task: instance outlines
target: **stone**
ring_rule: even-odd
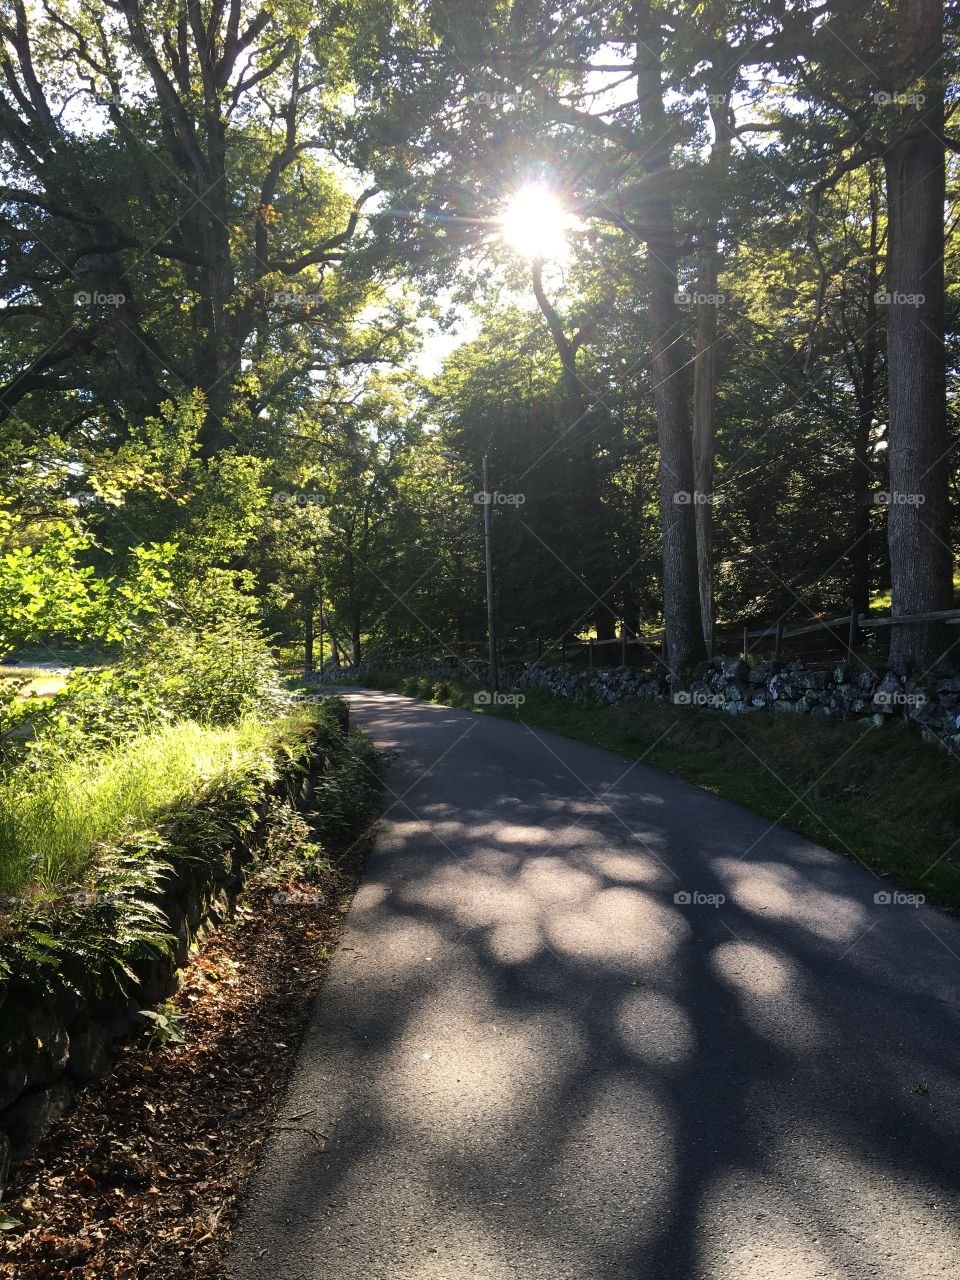
[[[798,674],[796,683],[802,690],[823,691],[829,687],[831,677],[829,672],[825,670],[809,670]]]
[[[879,682],[878,677],[875,673],[869,670],[864,670],[857,674],[853,682],[857,689],[865,693],[872,693]]]
[[[99,1023],[85,1015],[81,1015],[68,1027],[70,1046],[67,1073],[82,1084],[98,1078],[108,1070],[112,1060],[107,1033]]]
[[[899,677],[892,672],[888,672],[881,681],[873,696],[873,704],[882,714],[891,715],[895,714],[902,710],[901,701],[903,694],[903,686]]]
[[[783,662],[774,659],[757,665],[750,669],[749,682],[755,685],[766,685],[771,677],[779,673],[783,668]]]
[[[134,1030],[143,1024],[139,1010],[147,1003],[141,994],[139,999],[129,999],[98,1016],[97,1020],[101,1023],[109,1041],[127,1039]],[[165,994],[171,994],[168,990]]]
[[[65,1027],[57,1016],[52,1002],[42,1002],[29,1010],[11,1001],[3,1005],[2,1030],[0,1034],[0,1107],[10,1106],[24,1090],[31,1086],[46,1084],[62,1073],[67,1061],[69,1042]]]
[[[776,701],[783,700],[792,701],[798,698],[800,694],[800,690],[794,679],[782,673],[772,677],[769,683],[770,696]]]
[[[904,685],[905,706],[908,713],[914,712],[931,703],[931,697],[925,688],[909,678]]]
[[[928,729],[953,728],[955,719],[938,703],[931,700],[927,700],[914,707],[907,707],[909,718],[913,721]]]
[[[165,906],[170,932],[173,937],[172,948],[173,959],[177,968],[183,968],[186,964],[188,959],[190,946],[192,940],[186,912],[177,908],[176,904],[168,902]]]
[[[51,1083],[28,1091],[15,1103],[0,1114],[0,1128],[6,1133],[10,1143],[10,1154],[13,1159],[21,1159],[28,1155],[64,1114],[72,1102],[75,1092],[74,1086],[67,1080],[62,1078]]]
[[[76,986],[66,981],[62,972],[57,978],[49,980],[49,987],[53,1000],[54,1008],[57,1016],[66,1027],[80,1011],[84,1002],[84,997]],[[82,966],[76,965],[78,972],[73,976],[81,982],[84,976]]]
[[[8,1021],[9,1011],[5,1005],[3,1037],[0,1043],[0,1108],[11,1104],[27,1088],[28,1076],[26,1038],[28,1033],[25,1020],[21,1031],[19,1021],[13,1025]]]
[[[741,658],[720,658],[714,661],[719,661],[719,671],[727,680],[744,681],[749,678],[749,667]]]

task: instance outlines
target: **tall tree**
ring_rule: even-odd
[[[945,184],[943,7],[938,0],[900,0],[896,7],[896,26],[890,56],[884,68],[884,90],[893,98],[897,115],[896,135],[884,152],[889,225],[887,268],[887,343],[889,378],[889,444],[891,503],[888,519],[893,615],[907,615],[949,609],[953,602],[952,577],[953,561],[948,522],[948,439],[946,427],[946,366],[944,332],[944,206]],[[948,646],[946,628],[930,622],[894,627],[890,655],[894,666],[927,668],[937,663]]]

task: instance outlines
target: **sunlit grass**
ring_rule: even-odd
[[[52,696],[63,688],[67,680],[67,674],[26,666],[0,664],[0,685],[5,686],[9,683],[15,682],[19,685],[21,681],[27,682],[18,688],[17,700],[25,700],[32,697],[44,698]]]
[[[884,592],[879,592],[870,597],[870,610],[881,613],[890,611],[892,604],[892,593],[888,590]],[[954,572],[953,585],[955,599],[960,600],[960,570]]]
[[[305,719],[293,718],[266,723],[250,720],[230,728],[210,728],[191,723],[168,726],[130,740],[113,749],[69,762],[32,776],[20,769],[0,781],[0,894],[13,895],[28,885],[45,889],[78,881],[90,865],[98,843],[150,824],[158,815],[204,789],[238,776],[260,762],[268,770],[279,738],[302,731]]]

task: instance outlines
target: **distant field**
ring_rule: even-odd
[[[66,683],[67,675],[63,672],[51,671],[36,667],[17,665],[0,664],[0,685],[4,685],[8,682],[26,679],[27,683],[19,691],[18,698],[22,700],[33,697],[49,697],[59,691]]]

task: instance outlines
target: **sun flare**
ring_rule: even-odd
[[[504,242],[520,256],[531,259],[553,260],[564,257],[568,248],[567,237],[573,219],[552,191],[539,183],[525,186],[515,193],[500,218],[501,234]]]

